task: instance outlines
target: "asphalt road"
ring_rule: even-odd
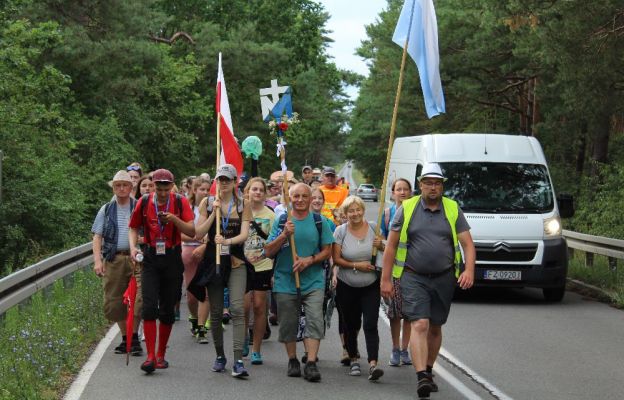
[[[541,291],[531,289],[501,290],[478,289],[456,295],[448,324],[444,327],[443,356],[436,365],[435,371],[441,392],[432,394],[431,399],[542,399],[555,400],[588,399],[614,400],[624,398],[624,315],[621,311],[567,291],[564,301],[555,304],[543,302]],[[129,366],[125,366],[125,357],[112,353],[119,340],[118,335],[103,353],[103,357],[91,360],[94,369],[92,375],[82,375],[83,388],[72,390],[82,399],[169,399],[245,399],[249,398],[294,399],[416,399],[416,375],[411,367],[386,367],[391,346],[389,329],[383,319],[379,320],[380,342],[380,362],[386,373],[379,383],[368,382],[365,375],[352,378],[339,363],[341,348],[335,320],[321,344],[319,367],[322,375],[322,383],[309,383],[300,378],[286,377],[287,359],[283,345],[277,342],[277,329],[263,345],[264,366],[253,366],[246,360],[251,375],[246,381],[230,377],[231,359],[226,374],[213,373],[210,369],[215,357],[213,344],[199,345],[189,334],[184,304],[182,321],[175,324],[167,356],[171,367],[147,376],[138,368],[144,357],[131,357]],[[377,211],[377,203],[367,202],[367,220],[374,221]],[[227,356],[232,358],[230,327],[225,332]],[[352,188],[357,187],[346,166],[338,173],[349,178]],[[360,338],[360,350],[364,358],[366,353],[364,341]]]

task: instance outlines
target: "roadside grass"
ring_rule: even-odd
[[[79,371],[87,358],[95,341],[103,335],[108,324],[103,315],[101,281],[87,268],[56,282],[44,290],[37,293],[26,303],[7,310],[0,322],[0,400],[14,399],[43,400],[60,398],[71,382],[71,378]]]
[[[574,257],[570,259],[568,274],[569,277],[597,287],[603,290],[611,300],[616,307],[620,308],[624,308],[624,260],[618,260],[618,266],[613,270],[609,265],[608,258],[600,255],[594,255],[593,267],[585,267],[585,253],[580,251],[575,251]]]

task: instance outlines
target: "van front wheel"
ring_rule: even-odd
[[[561,302],[565,294],[565,286],[561,286],[563,287],[547,288],[543,288],[543,294],[546,301],[551,302]]]

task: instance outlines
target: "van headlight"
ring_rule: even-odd
[[[555,236],[560,236],[562,233],[561,221],[559,216],[555,216],[550,218],[544,219],[544,234],[546,237]]]

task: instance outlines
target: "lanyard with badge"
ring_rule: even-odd
[[[158,204],[156,199],[156,195],[154,195],[153,200],[157,216],[157,219],[160,231],[160,235],[158,239],[157,238],[155,242],[156,248],[156,255],[166,255],[166,241],[163,234],[165,227],[162,223],[160,219],[159,214]],[[166,207],[164,213],[168,213],[170,204],[170,196],[168,196]]]
[[[229,220],[231,215],[233,202],[232,198],[229,203],[227,215],[225,219],[222,215],[221,218],[222,233],[225,234],[227,228],[229,224]],[[223,255],[229,255],[230,253],[230,246],[228,245],[222,244],[221,246],[221,250],[220,254]]]

